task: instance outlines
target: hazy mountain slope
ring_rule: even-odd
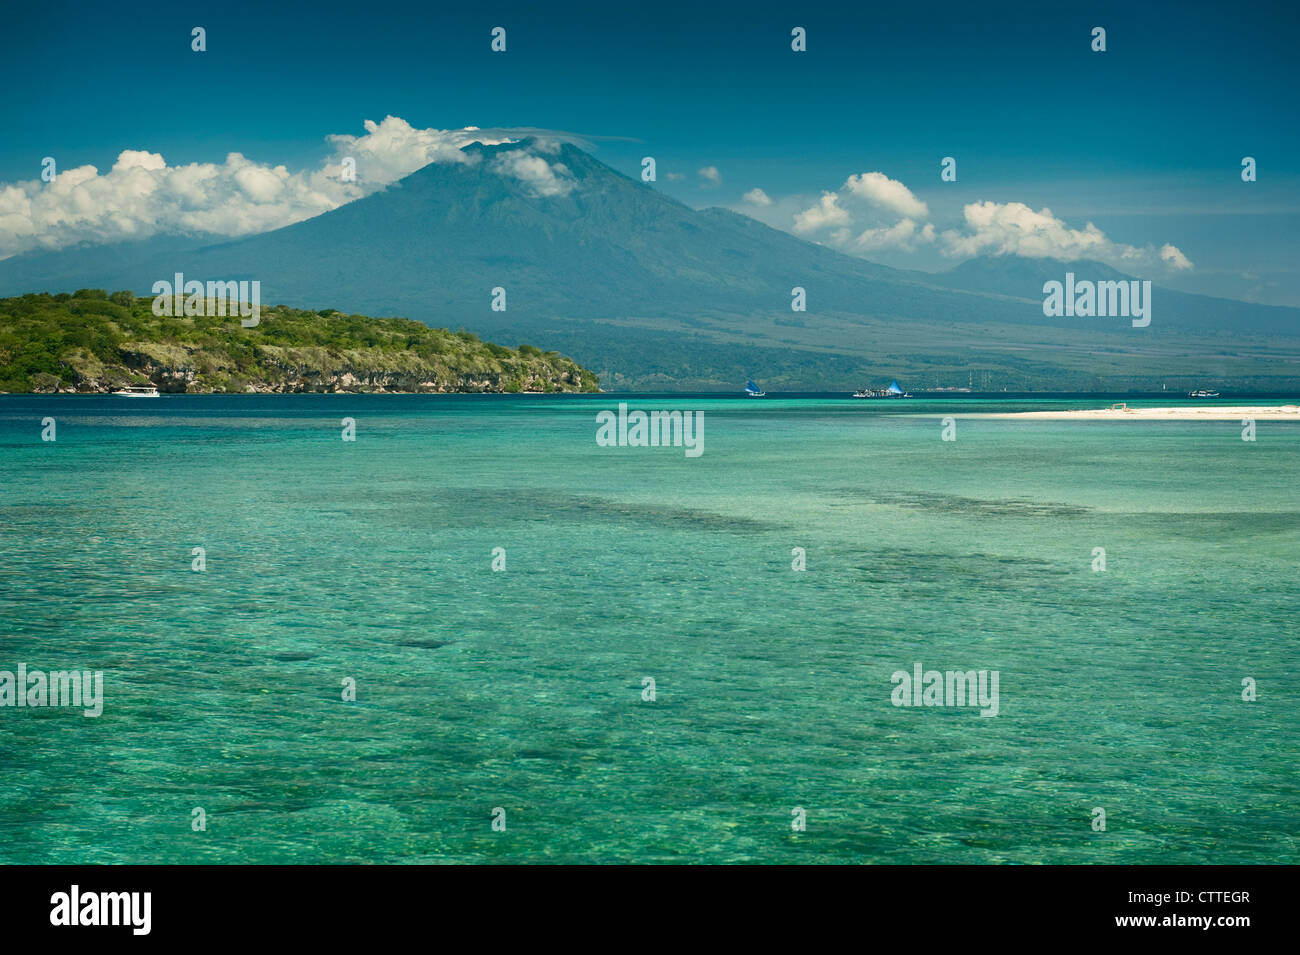
[[[971,259],[948,271],[930,277],[931,284],[980,293],[1028,298],[1041,319],[1042,287],[1048,281],[1064,282],[1067,272],[1072,272],[1077,280],[1106,281],[1143,278],[1121,272],[1108,265],[1092,261],[1065,262],[1054,259],[997,256]],[[1255,304],[1166,289],[1153,280],[1153,323],[1174,324],[1178,329],[1215,333],[1225,331],[1294,335],[1300,334],[1300,309]],[[1068,326],[1082,323],[1083,319],[1061,319],[1054,323]]]

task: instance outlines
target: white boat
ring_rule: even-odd
[[[751,379],[747,384],[745,391],[747,396],[752,398],[765,397],[765,392]]]
[[[116,396],[139,398],[156,398],[160,396],[156,387],[152,386],[128,386],[115,392],[111,393]]]
[[[864,388],[852,395],[853,398],[863,399],[870,398],[910,398],[912,396],[901,389],[896,381],[892,381],[890,385],[884,389],[876,390]]]

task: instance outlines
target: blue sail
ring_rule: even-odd
[[[902,390],[898,384],[896,380],[892,381],[887,390],[888,392],[896,394],[903,394]]]
[[[747,392],[756,393],[760,392],[761,390],[757,384],[753,380],[749,380],[747,384],[745,389]]]

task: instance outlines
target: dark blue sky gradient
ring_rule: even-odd
[[[1293,269],[1300,235],[1300,4],[1292,3],[910,3],[883,10],[871,3],[519,4],[356,3],[8,4],[1,44],[0,183],[37,177],[42,156],[59,156],[61,169],[91,162],[105,172],[123,148],[161,152],[169,164],[221,160],[230,150],[296,170],[320,163],[327,133],[362,133],[362,121],[396,114],[417,126],[535,126],[639,141],[597,140],[599,158],[632,175],[646,153],[658,158],[662,189],[694,205],[735,204],[743,191],[758,185],[773,196],[837,188],[850,173],[880,169],[931,203],[937,221],[959,216],[961,203],[983,198],[1049,206],[1076,227],[1089,217],[1120,242],[1173,241],[1203,267]],[[958,156],[961,179],[943,194],[937,160]],[[1244,154],[1259,159],[1260,181],[1244,189],[1238,174]],[[703,190],[694,170],[707,164],[723,170],[723,186]],[[509,52],[489,52],[489,30],[498,24],[508,29]],[[1093,25],[1108,29],[1108,52],[1094,55],[1088,46]],[[790,28],[807,27],[809,52],[790,53]],[[207,27],[208,52],[190,52],[190,27]],[[1224,216],[1250,216],[1254,226],[1211,227]],[[680,184],[663,179],[674,168],[690,175]]]

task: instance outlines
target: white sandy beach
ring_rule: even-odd
[[[1250,418],[1257,420],[1300,420],[1300,406],[1289,404],[1278,406],[1257,406],[1151,407],[1146,408],[1129,406],[1119,408],[978,414],[967,416],[1008,419],[1079,420],[1194,420],[1217,421]]]

